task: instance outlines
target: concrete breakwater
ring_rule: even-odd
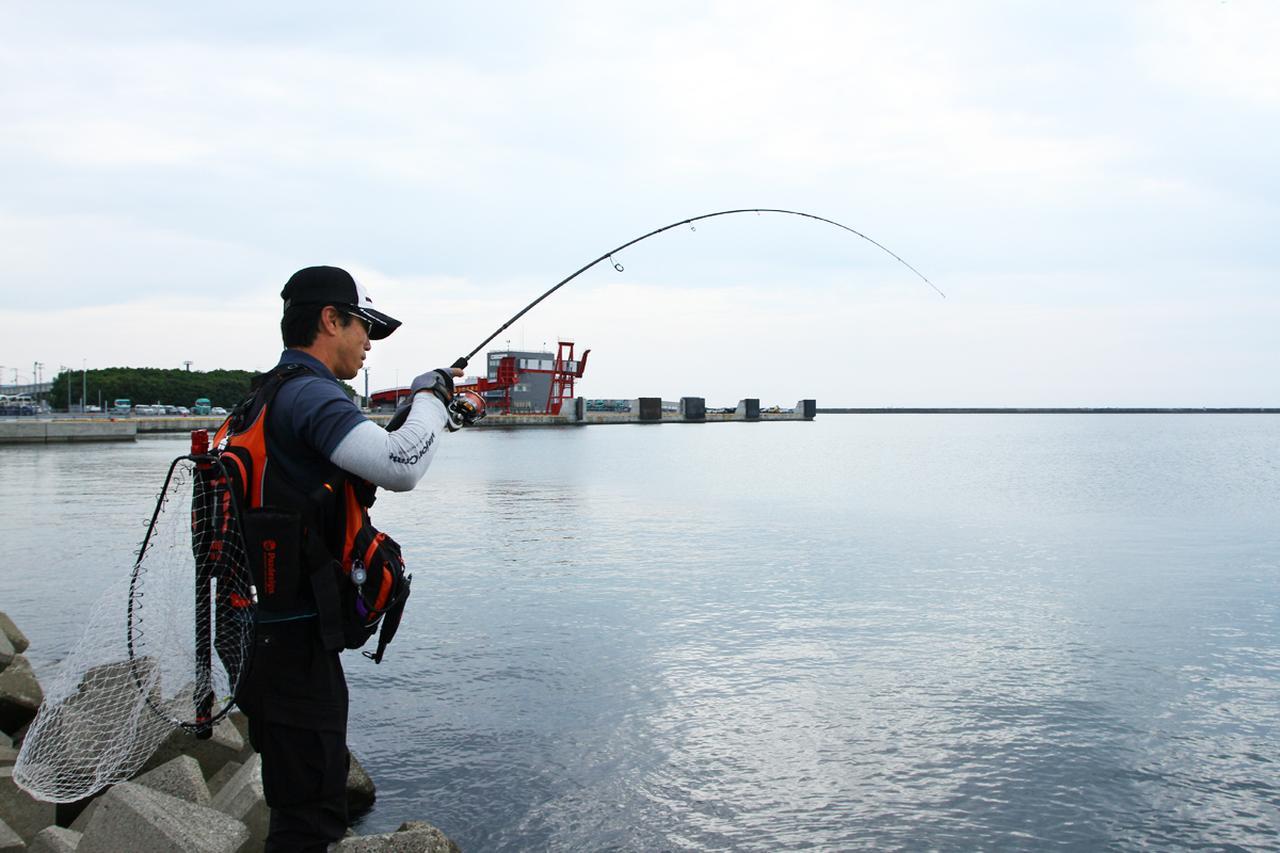
[[[205,741],[177,728],[130,781],[115,784],[91,799],[57,805],[35,799],[16,785],[12,771],[25,734],[43,699],[43,692],[25,655],[29,641],[7,615],[0,613],[0,798],[0,853],[23,850],[44,853],[168,853],[172,851],[200,851],[204,853],[245,853],[262,850],[270,815],[263,796],[260,758],[248,743],[246,718],[237,711],[220,721]],[[393,833],[362,836],[350,835],[329,849],[338,853],[460,853],[456,844],[427,822],[409,821]],[[370,810],[377,794],[373,783],[353,754],[346,787],[349,812],[357,816]]]
[[[513,428],[529,426],[579,426],[605,424],[631,424],[802,421],[812,420],[817,414],[816,400],[800,400],[794,409],[762,409],[757,398],[742,399],[732,410],[708,409],[704,398],[684,397],[676,404],[667,404],[656,398],[634,398],[625,411],[598,411],[587,408],[585,398],[577,398],[563,406],[560,414],[489,414],[476,425],[482,428]],[[373,415],[374,420],[387,420],[391,415]]]
[[[812,420],[819,411],[814,400],[800,400],[793,409],[762,408],[757,398],[742,399],[733,410],[708,409],[704,398],[684,397],[675,405],[665,405],[660,398],[635,398],[626,411],[599,411],[588,409],[584,398],[576,398],[565,405],[559,414],[490,414],[476,425],[481,428],[513,428],[543,426],[575,426],[635,423],[694,423],[804,421]],[[135,441],[139,435],[186,433],[200,429],[217,430],[224,417],[143,417],[123,418],[39,419],[18,419],[0,420],[0,444],[49,444],[83,442]],[[371,420],[383,424],[390,420],[391,413],[370,413]]]
[[[0,421],[0,444],[41,444],[54,443],[135,441],[138,430],[137,420],[85,419],[49,420],[29,418],[25,419],[13,419]]]
[[[1230,407],[1220,408],[1198,407],[1162,408],[1126,407],[1049,407],[1011,408],[955,407],[951,408],[884,407],[880,408],[823,408],[816,410],[820,414],[1280,414],[1280,408],[1250,407]]]

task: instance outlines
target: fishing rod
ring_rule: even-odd
[[[651,237],[683,225],[691,225],[695,222],[721,216],[746,213],[774,213],[802,217],[831,225],[853,234],[869,242],[886,253],[905,266],[945,299],[945,294],[915,267],[882,244],[862,232],[827,218],[804,212],[782,209],[757,208],[726,210],[694,216],[656,229],[622,244],[591,261],[544,292],[509,319],[468,353],[452,365],[457,368],[465,368],[471,358],[500,334],[536,306],[566,284],[605,260],[611,261],[618,272],[624,271],[623,265],[612,260],[614,254]]]

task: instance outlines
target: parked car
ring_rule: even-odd
[[[31,397],[25,394],[9,396],[0,395],[0,415],[7,416],[35,415],[36,407]]]
[[[226,416],[228,413],[226,409],[220,406],[212,406],[209,415],[220,416]]]
[[[175,406],[177,416],[186,416],[190,415],[190,411],[187,407],[183,406]]]

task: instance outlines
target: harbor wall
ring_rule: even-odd
[[[815,408],[816,414],[1037,414],[1280,414],[1280,408],[1268,407],[1033,407],[954,407],[950,408],[904,407],[847,408]]]
[[[135,441],[139,425],[133,420],[50,420],[24,419],[0,421],[0,444],[37,444],[81,442]]]

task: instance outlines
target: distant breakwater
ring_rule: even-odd
[[[1252,407],[1180,407],[1166,408],[1144,407],[954,407],[947,408],[926,407],[879,407],[875,408],[817,408],[816,414],[1280,414],[1280,408]]]
[[[666,404],[659,398],[634,398],[626,409],[615,411],[597,411],[587,408],[583,398],[575,398],[558,413],[491,414],[477,423],[478,427],[499,428],[575,426],[630,423],[682,423],[811,421],[817,412],[815,400],[800,400],[793,409],[762,408],[758,398],[741,399],[734,408],[708,409],[703,398],[685,397],[676,404]],[[140,435],[190,432],[203,429],[213,432],[222,424],[224,417],[192,416],[136,416],[130,417],[6,419],[0,422],[0,444],[49,444],[53,443],[133,441]],[[391,418],[391,412],[368,414],[371,420],[384,426]]]

